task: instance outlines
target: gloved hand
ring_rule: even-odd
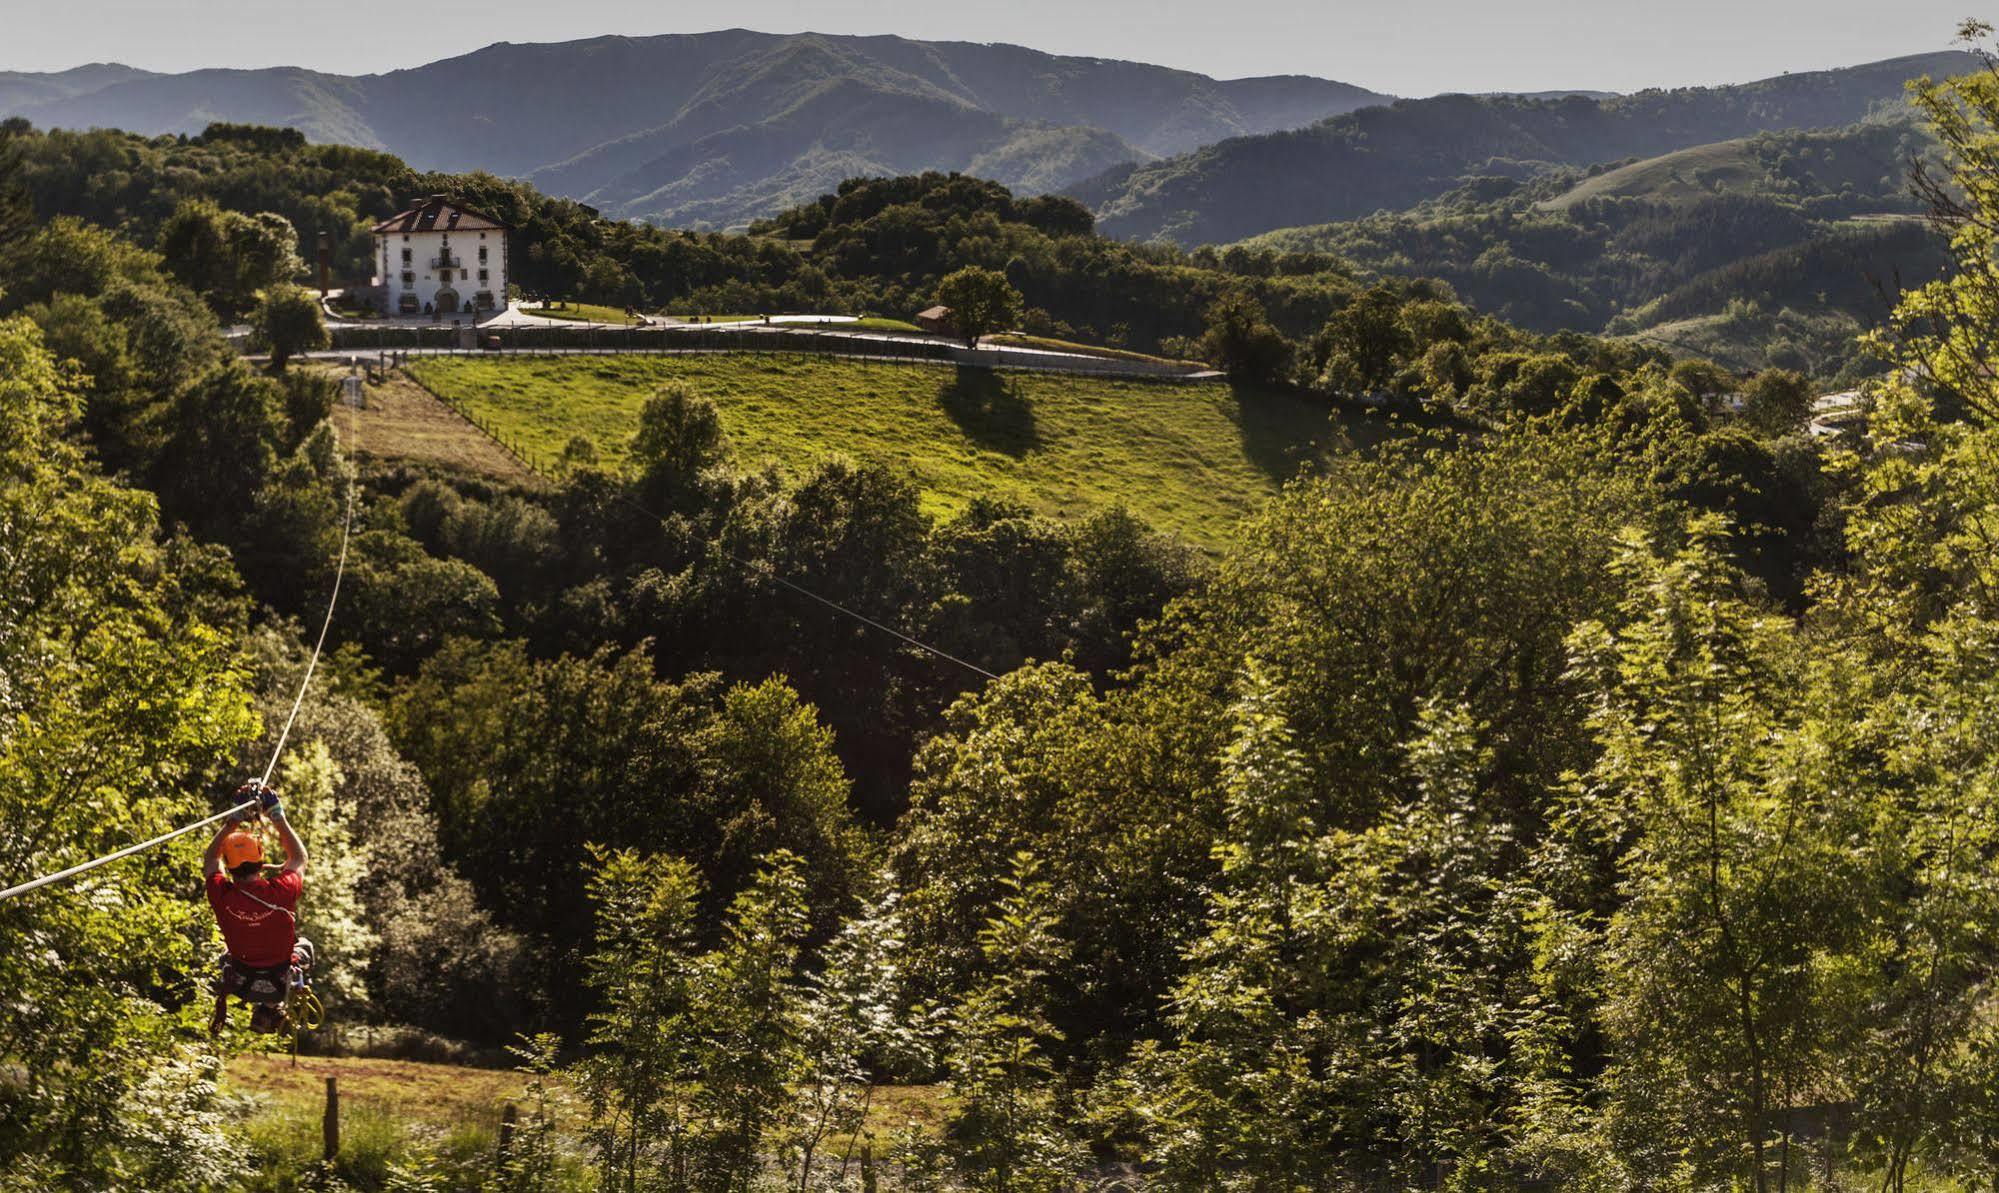
[[[239,788],[237,794],[239,803],[256,800],[258,804],[258,811],[267,815],[280,809],[279,795],[275,790],[253,780]]]

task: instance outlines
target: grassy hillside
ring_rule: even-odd
[[[388,463],[488,479],[511,485],[534,485],[538,479],[480,430],[407,379],[391,375],[380,384],[367,387],[367,404],[359,409],[342,404],[335,407],[331,416],[344,442],[365,466]]]
[[[1910,157],[1933,155],[1936,146],[1910,112],[1842,128],[1771,133],[1696,146],[1594,173],[1542,205],[1545,210],[1568,211],[1592,202],[1618,199],[1681,205],[1720,195],[1771,197],[1810,204],[1816,209],[1842,205],[1841,214],[1915,210],[1906,177]]]
[[[1544,209],[1566,211],[1583,202],[1612,198],[1637,198],[1665,202],[1689,202],[1718,193],[1761,193],[1766,173],[1749,137],[1699,146],[1635,162],[1592,176],[1543,205]]]
[[[1499,97],[1443,96],[1346,113],[1300,131],[1236,139],[1137,168],[1121,168],[1070,191],[1097,210],[1103,230],[1115,235],[1192,244],[1232,241],[1277,228],[1358,218],[1377,211],[1404,209],[1443,194],[1474,173],[1527,178],[1556,166],[1583,166],[1653,156],[1769,131],[1841,127],[1902,107],[1907,78],[1967,71],[1978,63],[1968,54],[1935,54],[1723,87],[1650,91],[1604,100],[1575,96],[1552,101]]]
[[[1384,432],[1370,419],[1333,422],[1324,406],[1286,395],[1203,386],[751,356],[667,357],[418,360],[409,367],[414,377],[550,458],[574,436],[587,436],[605,462],[619,463],[646,395],[667,381],[683,381],[716,403],[741,463],[769,459],[793,474],[832,453],[885,460],[912,473],[931,513],[948,516],[979,495],[1016,500],[1053,517],[1072,517],[1121,502],[1154,524],[1208,548],[1222,544],[1234,522],[1272,493],[1304,463],[1346,442],[1375,440]]]

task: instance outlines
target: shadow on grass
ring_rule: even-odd
[[[982,447],[1020,459],[1040,444],[1033,411],[1009,378],[994,370],[960,367],[940,391],[939,404],[970,440]]]
[[[1328,406],[1276,391],[1234,384],[1230,386],[1245,459],[1272,481],[1280,485],[1294,478],[1304,464],[1317,460],[1340,446],[1341,430]]]
[[[1236,408],[1236,418],[1246,459],[1273,482],[1281,485],[1332,456],[1368,451],[1382,442],[1412,434],[1429,421],[1365,411],[1291,393],[1232,384],[1231,392]]]

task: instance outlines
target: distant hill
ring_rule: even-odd
[[[1482,93],[1482,97],[1493,98],[1511,98],[1535,100],[1557,100],[1577,97],[1595,100],[1607,100],[1619,97],[1622,93],[1613,91],[1582,89],[1553,89],[1555,90],[1500,92]]]
[[[1476,308],[1532,329],[1637,335],[1749,369],[1777,363],[1827,376],[1867,365],[1852,337],[1885,313],[1877,284],[1910,283],[1932,276],[1944,261],[1906,179],[1910,158],[1936,154],[1936,144],[1912,114],[1834,129],[1757,134],[1586,171],[1560,167],[1526,181],[1481,177],[1409,210],[1261,234],[1231,251],[1331,253],[1370,275],[1441,277]]]
[[[59,72],[35,73],[0,71],[0,112],[9,112],[97,91],[114,84],[152,76],[152,73],[120,64],[94,63]]]
[[[1650,157],[1763,132],[1845,126],[1902,106],[1905,81],[1914,76],[1959,73],[1978,65],[1969,53],[1942,53],[1901,58],[1838,70],[1795,74],[1734,86],[1648,91],[1602,100],[1579,96],[1548,100],[1507,97],[1442,96],[1343,113],[1306,129],[1233,139],[1162,161],[1116,168],[1067,192],[1094,207],[1106,232],[1135,239],[1165,238],[1185,244],[1228,242],[1278,228],[1358,218],[1372,213],[1405,209],[1449,191],[1470,175],[1534,176],[1549,169]]]
[[[1619,199],[1687,203],[1724,194],[1839,201],[1852,215],[1868,211],[1916,211],[1906,177],[1911,153],[1927,153],[1933,144],[1911,110],[1904,113],[1839,129],[1768,133],[1683,149],[1600,171],[1541,205],[1546,210],[1567,210],[1594,200]]]
[[[1671,202],[1686,202],[1717,193],[1757,193],[1766,189],[1772,180],[1752,138],[1740,138],[1676,151],[1623,165],[1589,178],[1541,205],[1548,210],[1566,210],[1595,199],[1632,198]]]
[[[1058,56],[1017,46],[730,30],[713,33],[523,45],[503,43],[415,68],[375,75],[345,76],[294,68],[205,70],[159,76],[112,65],[50,74],[0,74],[0,115],[21,115],[43,128],[117,127],[148,134],[197,132],[215,120],[296,127],[312,139],[393,151],[418,168],[530,177],[546,190],[587,201],[610,215],[722,226],[776,212],[854,174],[971,169],[1029,192],[1065,186],[1117,164],[1182,153],[1215,140],[1297,127],[1389,98],[1345,83],[1293,76],[1221,81],[1187,71],[1113,60]]]

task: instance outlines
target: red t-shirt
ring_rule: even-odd
[[[295,909],[303,888],[301,872],[281,872],[272,877],[258,877],[238,886],[224,872],[208,875],[206,893],[220,926],[228,953],[242,965],[251,968],[269,968],[290,964],[296,936]]]

